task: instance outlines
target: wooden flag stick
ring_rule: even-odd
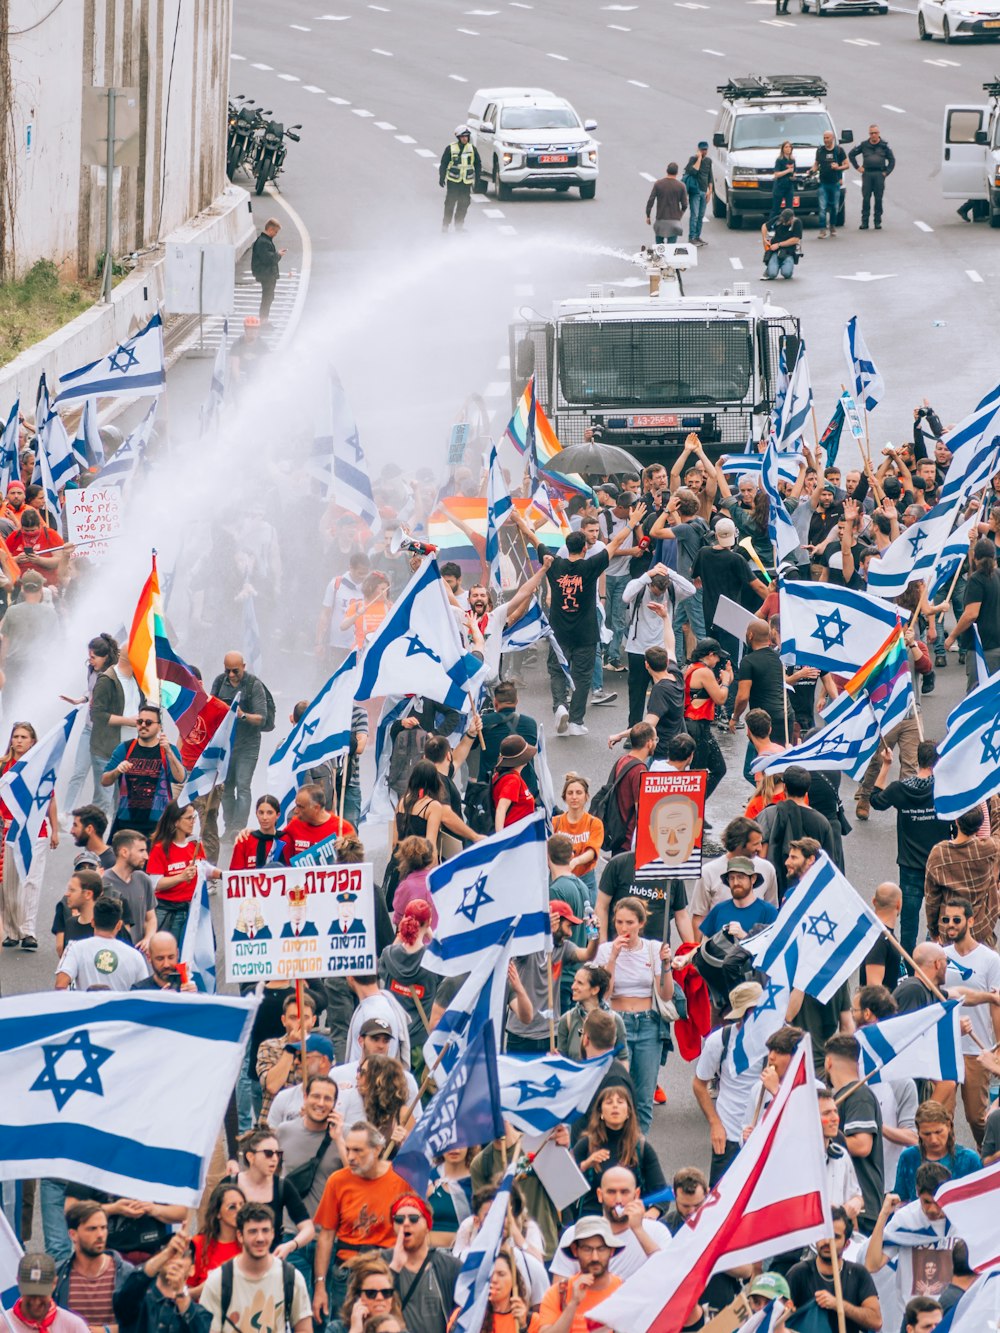
[[[831,1261],[833,1276],[833,1281],[838,1327],[838,1333],[846,1333],[846,1319],[840,1269],[840,1260],[837,1253],[835,1236],[830,1238],[830,1245]]]

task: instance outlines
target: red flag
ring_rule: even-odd
[[[229,705],[214,696],[206,695],[204,703],[200,709],[190,729],[180,742],[179,751],[185,768],[189,773],[229,710]]]

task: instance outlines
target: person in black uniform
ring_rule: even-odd
[[[895,157],[888,143],[882,139],[877,125],[871,125],[868,139],[856,145],[848,155],[850,163],[862,174],[862,218],[859,229],[868,230],[871,207],[874,199],[874,229],[881,229],[885,180],[895,167]]]
[[[273,217],[266,222],[263,230],[253,244],[251,255],[251,275],[261,284],[261,300],[259,314],[260,321],[265,324],[269,322],[269,313],[274,297],[276,285],[278,279],[280,258],[285,255],[286,249],[277,249],[273,240],[280,230],[281,224]]]

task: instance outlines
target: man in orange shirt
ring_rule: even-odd
[[[581,1271],[577,1276],[556,1282],[546,1293],[540,1306],[538,1333],[604,1333],[605,1325],[590,1330],[586,1313],[606,1300],[623,1283],[621,1278],[608,1272],[613,1251],[624,1247],[624,1242],[612,1232],[609,1224],[603,1216],[588,1216],[577,1222],[568,1248],[573,1257],[579,1262]]]
[[[394,1202],[401,1196],[412,1193],[409,1185],[380,1155],[385,1145],[385,1139],[373,1125],[360,1121],[349,1129],[344,1139],[346,1165],[328,1177],[314,1220],[317,1232],[314,1265],[313,1315],[318,1325],[324,1327],[328,1316],[337,1313],[345,1297],[350,1270],[344,1266],[347,1259],[359,1251],[383,1249],[387,1261],[396,1243],[392,1218]],[[336,1247],[335,1263],[330,1264]]]

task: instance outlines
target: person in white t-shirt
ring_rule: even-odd
[[[951,893],[940,907],[938,922],[941,942],[948,960],[945,983],[950,994],[960,994],[963,988],[981,992],[1000,992],[1000,957],[994,949],[976,941],[972,933],[974,910],[970,900]],[[993,1003],[970,1005],[966,1011],[972,1026],[972,1034],[963,1036],[965,1079],[962,1085],[962,1096],[966,1116],[978,1150],[982,1146],[989,1103],[989,1070],[977,1059],[980,1049],[991,1049],[1000,1039],[1000,993]],[[956,1101],[956,1084],[938,1084],[934,1094],[953,1115]]]
[[[826,1151],[827,1186],[831,1206],[842,1206],[854,1223],[864,1204],[863,1195],[851,1157],[845,1146],[837,1142],[839,1131],[839,1112],[833,1092],[826,1089],[818,1090],[819,1110]]]
[[[709,1184],[714,1186],[737,1154],[744,1138],[744,1128],[752,1122],[754,1102],[759,1090],[763,1057],[749,1064],[746,1070],[738,1073],[734,1061],[740,1031],[747,1014],[762,998],[763,990],[758,982],[742,982],[729,992],[730,1009],[724,1016],[724,1025],[715,1029],[705,1039],[696,1065],[693,1087],[695,1098],[710,1126],[712,1155]],[[717,1097],[713,1100],[709,1086],[716,1077],[719,1081]]]
[[[664,1223],[646,1217],[635,1175],[628,1168],[617,1166],[604,1171],[597,1192],[597,1198],[602,1205],[603,1213],[614,1235],[623,1242],[623,1248],[613,1251],[608,1270],[623,1279],[630,1277],[654,1254],[664,1248],[672,1236]],[[563,1234],[550,1267],[553,1276],[570,1277],[580,1272],[579,1262],[571,1253],[574,1229],[571,1225]]]
[[[135,983],[146,979],[149,974],[145,959],[135,948],[119,939],[118,934],[122,920],[122,904],[118,898],[101,896],[93,906],[94,935],[88,938],[73,940],[67,946],[59,962],[54,987],[59,990],[74,988],[83,992],[95,987],[117,991],[129,991]]]
[[[349,603],[360,596],[362,582],[370,570],[370,559],[364,552],[356,551],[350,555],[348,572],[331,579],[324,593],[321,610],[317,626],[315,648],[316,656],[332,668],[339,664],[355,645],[353,628],[343,629],[342,625],[348,614]]]
[[[411,1063],[408,1017],[400,1004],[389,992],[379,990],[376,976],[348,977],[348,984],[358,1001],[349,1025],[345,1049],[348,1060],[357,1059],[366,1037],[374,1036],[388,1036],[388,1042],[367,1053],[387,1054],[400,1059],[407,1068]]]

